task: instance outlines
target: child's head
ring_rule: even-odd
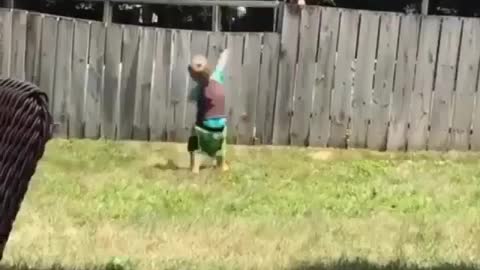
[[[205,56],[201,55],[195,55],[192,59],[191,63],[188,67],[188,70],[190,75],[193,80],[202,85],[204,85],[208,84],[209,79],[211,75],[211,71],[208,65],[208,62]]]

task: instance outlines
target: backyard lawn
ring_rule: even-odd
[[[222,173],[213,168],[206,168],[196,177],[188,171],[188,158],[185,145],[178,144],[76,140],[57,140],[51,141],[24,201],[5,253],[0,269],[83,269],[137,269],[146,270],[169,269],[286,269],[290,270],[311,269],[480,269],[480,231],[480,154],[451,152],[442,154],[435,153],[393,154],[354,150],[346,150],[229,146],[230,172]]]

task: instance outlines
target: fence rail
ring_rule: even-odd
[[[0,69],[2,75],[32,81],[48,94],[55,123],[59,123],[58,136],[86,138],[186,141],[195,118],[195,106],[187,102],[187,93],[193,85],[185,69],[192,54],[204,53],[212,63],[216,61],[222,48],[228,47],[232,52],[227,67],[226,89],[230,142],[242,144],[282,144],[398,150],[480,150],[480,95],[478,89],[480,54],[480,19],[409,15],[308,6],[300,10],[297,6],[285,5],[282,33],[229,33],[151,28],[71,19],[16,10],[0,10]]]

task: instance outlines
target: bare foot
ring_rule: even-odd
[[[230,170],[229,166],[225,163],[220,166],[222,167],[220,167],[223,172],[225,172],[229,170]]]

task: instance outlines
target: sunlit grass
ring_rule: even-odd
[[[229,147],[230,172],[222,173],[212,168],[203,169],[198,177],[188,171],[188,158],[185,145],[156,143],[52,140],[49,145],[24,202],[6,251],[4,264],[21,269],[26,266],[48,269],[55,265],[70,269],[102,268],[117,257],[138,269],[298,269],[299,265],[334,262],[340,258],[351,259],[361,258],[380,265],[391,262],[430,266],[445,263],[480,263],[480,154],[454,153],[437,154],[427,153],[406,154],[380,153],[357,150],[340,150],[258,147]]]

